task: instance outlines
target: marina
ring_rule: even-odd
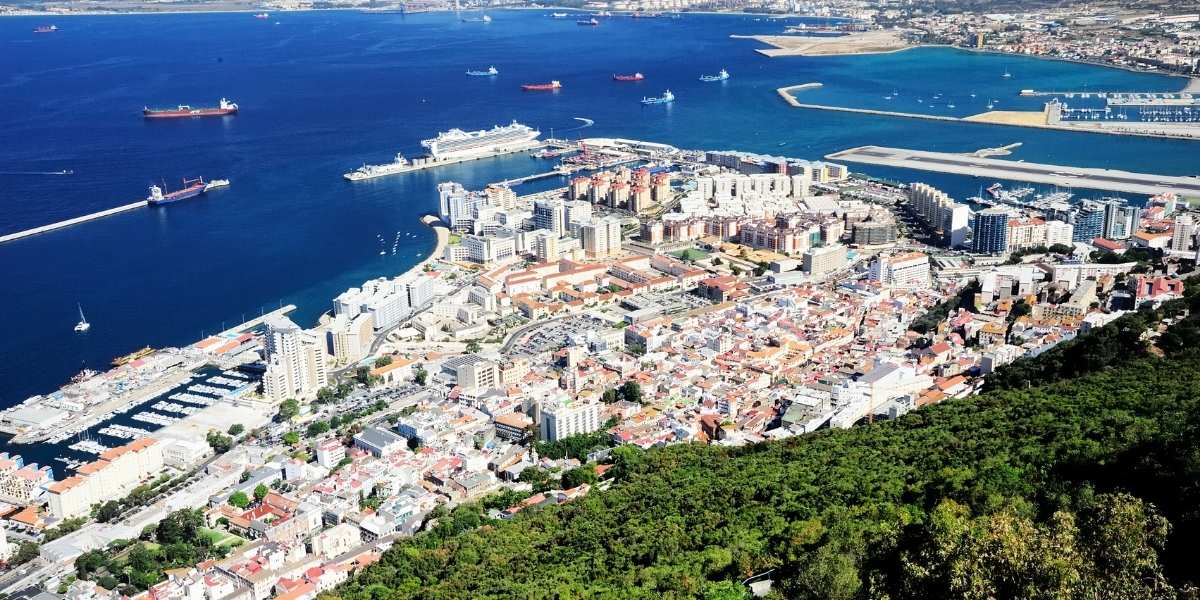
[[[827,154],[825,159],[875,165],[1051,185],[1067,188],[1080,188],[1151,195],[1172,193],[1184,197],[1200,195],[1200,178],[1137,173],[1108,169],[1075,167],[967,156],[956,154],[874,146],[864,146]]]

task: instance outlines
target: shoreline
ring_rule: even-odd
[[[828,56],[848,56],[890,54],[921,48],[945,48],[960,51],[1008,57],[1017,57],[1044,60],[1049,60],[1073,64],[1115,69],[1141,74],[1178,78],[1185,80],[1184,87],[1172,93],[1200,93],[1200,77],[1179,73],[1173,73],[1083,59],[1074,59],[1057,56],[1013,53],[984,48],[974,48],[943,44],[915,44],[887,50],[807,53],[797,48],[788,48],[768,41],[763,38],[780,37],[790,37],[786,35],[756,34],[731,34],[729,38],[753,40],[773,48],[756,48],[754,51],[770,58],[801,56],[799,57],[818,58]],[[789,36],[800,38],[804,36]]]

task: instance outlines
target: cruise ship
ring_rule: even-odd
[[[354,171],[346,173],[342,176],[349,181],[360,181],[404,172],[412,169],[410,162],[404,157],[402,153],[398,153],[392,163],[380,165],[369,165],[365,164]]]
[[[499,153],[527,146],[540,135],[540,131],[514,121],[509,126],[495,126],[491,129],[468,132],[458,129],[453,129],[441,133],[435,138],[421,141],[421,145],[429,150],[431,157],[436,161],[450,160]]]

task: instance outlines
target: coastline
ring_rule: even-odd
[[[796,36],[761,34],[730,34],[731,39],[750,39],[773,47],[754,49],[758,53],[771,58],[794,56],[812,57],[869,55],[897,53],[919,48],[943,48],[976,53],[1010,57],[1019,57],[1063,62],[1075,64],[1117,69],[1135,73],[1180,78],[1185,80],[1184,86],[1175,93],[1200,93],[1200,77],[1177,73],[1173,73],[1083,59],[1074,59],[1056,56],[1012,53],[992,49],[957,46],[949,44],[914,44],[891,49],[809,52],[802,48],[792,48],[772,42],[770,38],[783,38],[788,37],[803,38],[803,36]],[[844,40],[847,44],[853,36],[845,36],[834,40]]]

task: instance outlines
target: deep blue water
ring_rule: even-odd
[[[1073,64],[931,48],[880,56],[769,59],[753,52],[756,42],[730,39],[728,34],[779,33],[783,23],[738,16],[690,16],[676,20],[612,20],[592,29],[530,11],[493,12],[493,23],[461,23],[453,14],[371,15],[349,12],[277,13],[265,22],[244,14],[218,14],[0,19],[0,173],[74,169],[73,176],[0,175],[0,233],[7,233],[133,201],[154,181],[197,176],[231,178],[233,187],[163,209],[144,209],[0,246],[1,297],[7,324],[0,340],[0,406],[54,389],[84,365],[101,369],[114,356],[144,346],[183,345],[281,303],[298,304],[297,322],[310,325],[337,293],[368,278],[402,272],[433,244],[416,216],[436,209],[435,183],[455,179],[472,188],[548,166],[521,155],[355,184],[339,176],[365,161],[383,162],[398,150],[416,153],[419,140],[451,127],[479,128],[516,119],[560,136],[625,136],[702,148],[732,148],[810,158],[865,143],[959,152],[1023,141],[1013,158],[1179,174],[1200,172],[1193,143],[849,115],[792,109],[777,99],[775,87],[813,81],[826,83],[808,99],[847,105],[872,105],[895,88],[905,98],[969,92],[1002,99],[1001,109],[1017,106],[1016,89],[1074,86],[1115,89],[1177,90],[1181,80]],[[240,103],[242,114],[232,118],[147,123],[138,114],[143,105],[213,104],[222,94]],[[961,196],[976,192],[978,179],[856,167],[860,170],[897,179],[929,181]],[[561,80],[566,88],[556,93],[522,93],[519,83]],[[674,105],[642,107],[637,100],[670,88],[679,98]],[[403,234],[397,255],[380,257],[376,236],[392,237]],[[73,334],[77,300],[94,326],[87,335]],[[726,67],[734,77],[725,83],[700,83],[696,77]],[[495,64],[501,76],[469,79],[462,72]],[[613,83],[611,73],[645,72],[644,83]],[[49,35],[32,35],[33,26],[53,21],[62,31]],[[580,130],[574,117],[594,119],[595,126]],[[545,180],[520,192],[558,184]]]

